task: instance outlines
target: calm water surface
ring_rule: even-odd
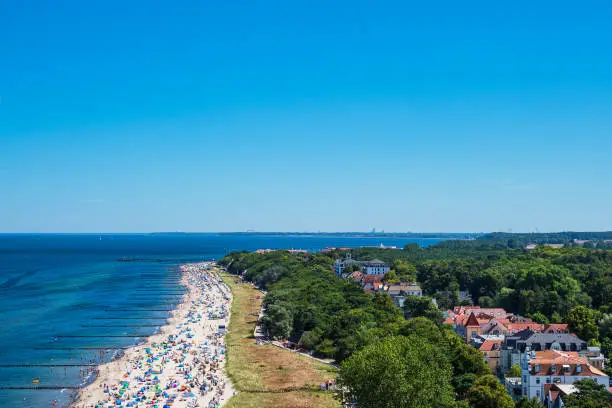
[[[401,247],[409,242],[418,242],[422,247],[436,243],[440,239],[411,239],[405,238],[304,236],[188,234],[180,235],[146,234],[136,235],[18,235],[0,235],[0,407],[48,407],[56,399],[60,406],[68,406],[75,391],[69,387],[78,387],[91,380],[92,365],[111,360],[126,347],[133,346],[160,329],[185,290],[179,285],[178,265],[188,262],[217,259],[234,250],[254,250],[259,248],[320,250],[326,247],[354,247],[384,244]],[[42,390],[26,389],[35,385],[53,388]]]

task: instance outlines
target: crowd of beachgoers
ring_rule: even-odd
[[[224,370],[226,352],[224,335],[229,322],[229,313],[231,301],[231,292],[211,267],[210,263],[182,265],[183,282],[190,290],[160,334],[150,337],[145,344],[127,350],[123,357],[100,367],[96,380],[80,392],[74,408],[105,408],[110,407],[171,408],[195,407],[210,408],[219,407],[233,395],[233,390]]]

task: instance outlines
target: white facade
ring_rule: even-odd
[[[523,378],[527,377],[527,382],[523,381],[523,393],[529,398],[537,397],[542,402],[546,396],[544,390],[544,384],[572,384],[575,382],[586,379],[590,379],[595,381],[599,384],[608,387],[609,381],[609,377],[605,376],[542,376],[532,375],[528,374]]]
[[[416,287],[413,289],[408,289],[410,290],[406,291],[407,295],[417,296],[418,297],[423,297],[422,290],[420,287]],[[432,300],[434,300],[433,298]]]
[[[350,254],[347,254],[345,259],[339,259],[334,262],[334,271],[338,276],[342,276],[346,268],[354,265],[358,265],[362,273],[370,275],[383,275],[390,271],[390,266],[383,262],[379,260],[365,261],[359,261],[353,260]]]
[[[362,270],[365,274],[372,275],[383,275],[390,271],[390,267],[387,265],[383,263],[377,263],[367,262],[364,266]]]
[[[561,360],[556,364],[547,364],[540,366],[538,358],[534,358],[534,354],[526,353],[522,366],[523,375],[522,380],[523,394],[531,399],[537,397],[542,403],[546,397],[544,386],[547,384],[571,384],[581,380],[590,379],[605,387],[609,387],[609,377],[602,373],[592,373],[593,367],[585,363],[583,358],[573,358]],[[546,371],[543,371],[543,367],[546,367]]]

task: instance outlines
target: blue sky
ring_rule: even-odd
[[[605,1],[471,2],[331,1],[210,1],[167,2],[12,1],[0,6],[0,232],[241,231],[248,228],[267,231],[363,231],[373,226],[387,231],[612,230],[612,3]]]

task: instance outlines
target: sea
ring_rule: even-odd
[[[96,365],[116,359],[127,348],[143,342],[146,337],[158,332],[186,290],[180,284],[179,264],[219,259],[231,251],[266,249],[303,249],[315,251],[331,247],[392,246],[400,248],[409,242],[427,246],[443,240],[439,238],[418,239],[397,237],[252,234],[0,234],[0,407],[70,407],[79,388],[93,380]]]

